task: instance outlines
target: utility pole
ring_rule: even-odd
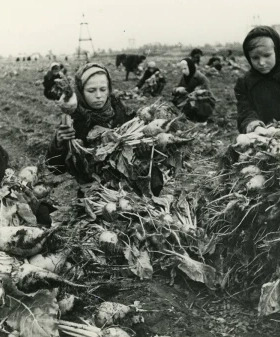
[[[261,25],[261,20],[259,15],[255,15],[257,16],[253,16],[253,23],[251,27],[253,28],[257,27]]]
[[[79,43],[78,53],[78,57],[80,60],[81,52],[81,43],[83,42],[90,41],[90,42],[92,49],[92,53],[94,53],[94,48],[91,36],[90,35],[88,24],[89,23],[85,22],[85,17],[83,13],[83,20],[80,24],[80,28]]]
[[[135,48],[135,39],[134,38],[130,38],[129,40],[128,38],[128,45],[130,49],[131,49]]]

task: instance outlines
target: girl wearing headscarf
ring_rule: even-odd
[[[61,96],[62,92],[56,88],[56,84],[55,80],[58,79],[62,79],[60,72],[62,70],[60,64],[56,62],[53,62],[50,67],[49,71],[45,74],[43,83],[44,89],[44,94],[47,99],[52,100],[59,100],[60,96]]]
[[[219,71],[223,70],[222,69],[222,61],[220,57],[215,54],[213,54],[211,58],[209,60],[207,64],[207,66],[214,68]]]
[[[173,103],[185,114],[187,118],[193,121],[201,122],[205,122],[212,114],[215,106],[215,99],[212,94],[210,88],[210,83],[206,76],[196,69],[194,62],[189,58],[181,60],[180,65],[182,75],[181,79],[178,85],[173,91]]]
[[[146,70],[134,89],[134,91],[138,92],[140,88],[141,90],[142,88],[143,94],[150,94],[151,96],[155,96],[160,95],[166,83],[166,81],[164,75],[162,74],[154,61],[150,61]]]
[[[273,29],[267,26],[259,26],[250,31],[243,42],[243,48],[244,54],[252,68],[240,78],[237,81],[235,88],[235,93],[237,100],[238,122],[238,128],[241,133],[255,132],[262,135],[266,135],[266,125],[275,120],[280,121],[280,38],[278,33]]]
[[[133,117],[128,111],[124,104],[112,93],[112,82],[108,70],[103,66],[93,63],[88,63],[79,69],[75,76],[75,86],[74,90],[77,97],[77,108],[71,116],[73,120],[73,127],[61,124],[55,133],[53,140],[51,142],[47,152],[47,158],[48,166],[53,173],[58,174],[68,172],[73,175],[79,183],[87,183],[93,181],[92,174],[97,167],[93,160],[91,155],[86,155],[90,169],[87,175],[82,167],[80,171],[70,172],[67,163],[67,141],[77,138],[83,141],[85,147],[88,147],[86,135],[96,126],[101,126],[108,129],[103,135],[103,142],[114,141],[115,137],[112,129],[122,125]],[[152,180],[152,187],[159,184],[163,185],[161,179],[154,176]]]
[[[200,59],[202,55],[203,57],[203,53],[202,50],[201,50],[197,48],[196,48],[192,50],[190,54],[190,57],[193,62],[194,62],[198,67],[200,63]]]

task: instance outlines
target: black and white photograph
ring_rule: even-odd
[[[280,337],[280,0],[260,0],[11,0],[1,2],[0,22],[0,337]]]

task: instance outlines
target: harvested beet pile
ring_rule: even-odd
[[[265,283],[271,281],[278,280],[279,246],[279,221],[280,217],[279,206],[279,146],[280,142],[278,124],[269,128],[266,136],[260,136],[254,133],[238,136],[236,144],[230,146],[221,160],[220,167],[206,182],[206,186],[200,189],[200,209],[199,224],[210,235],[214,235],[216,248],[214,252],[207,259],[211,265],[215,266],[218,272],[223,275],[221,286],[232,293],[238,293],[244,296],[263,287],[263,293],[260,300],[259,307],[260,314],[265,315],[279,310],[275,303],[275,281],[268,287]]]
[[[128,336],[133,334],[130,329],[135,321],[141,321],[139,302],[125,307],[118,303],[105,302],[96,310],[95,316],[83,324],[59,320],[59,311],[64,314],[75,306],[76,296],[82,299],[83,307],[90,305],[90,294],[99,294],[103,286],[114,287],[123,277],[130,278],[137,277],[144,280],[168,271],[173,279],[178,272],[194,281],[205,284],[211,290],[221,289],[234,294],[249,294],[253,290],[262,291],[259,307],[261,316],[280,311],[278,270],[279,252],[279,154],[280,144],[277,126],[265,137],[252,134],[238,136],[236,144],[230,146],[221,159],[219,170],[213,171],[214,163],[205,161],[202,166],[210,168],[208,174],[199,181],[199,169],[189,170],[189,174],[198,177],[190,190],[185,183],[189,178],[185,170],[176,172],[176,158],[169,154],[179,153],[186,160],[185,144],[188,144],[188,157],[200,139],[191,142],[197,129],[180,129],[181,121],[166,104],[158,104],[138,110],[138,116],[115,131],[118,140],[104,145],[100,136],[105,131],[97,127],[89,136],[92,147],[86,148],[78,142],[69,147],[76,157],[86,161],[90,157],[115,170],[122,178],[117,185],[109,179],[103,184],[104,177],[96,175],[96,182],[81,186],[79,197],[73,200],[71,205],[59,207],[52,215],[52,225],[49,229],[39,224],[32,208],[47,192],[36,180],[36,172],[31,170],[27,176],[17,177],[14,172],[7,171],[0,190],[1,202],[0,247],[0,277],[2,281],[0,290],[1,316],[1,330],[9,332],[15,330],[22,336],[29,336],[30,330],[37,336],[58,336],[60,331],[67,335],[84,336]],[[142,163],[136,160],[134,150],[141,141],[149,147],[147,183],[140,194],[135,192],[129,183],[137,178],[136,168]],[[149,188],[150,181],[149,168],[156,155],[163,159],[158,162],[165,175],[165,186],[159,197],[153,196]],[[166,158],[173,159],[173,172],[165,162]],[[121,322],[127,328],[127,332],[114,327]],[[59,293],[52,289],[60,285]],[[170,151],[169,145],[176,147]],[[26,190],[29,198],[25,199]]]

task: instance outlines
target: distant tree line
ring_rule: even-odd
[[[108,50],[102,49],[97,49],[95,52],[96,55],[115,55],[120,53],[133,54],[144,54],[148,56],[164,55],[164,54],[172,52],[184,53],[188,53],[194,48],[202,49],[205,55],[210,55],[216,53],[223,53],[230,49],[237,56],[242,56],[243,54],[242,49],[242,45],[238,42],[222,44],[221,43],[200,45],[196,45],[188,44],[190,45],[185,45],[179,42],[175,44],[164,44],[157,42],[153,43],[145,44],[140,47],[136,48],[126,48],[119,50],[114,50],[110,47]]]

